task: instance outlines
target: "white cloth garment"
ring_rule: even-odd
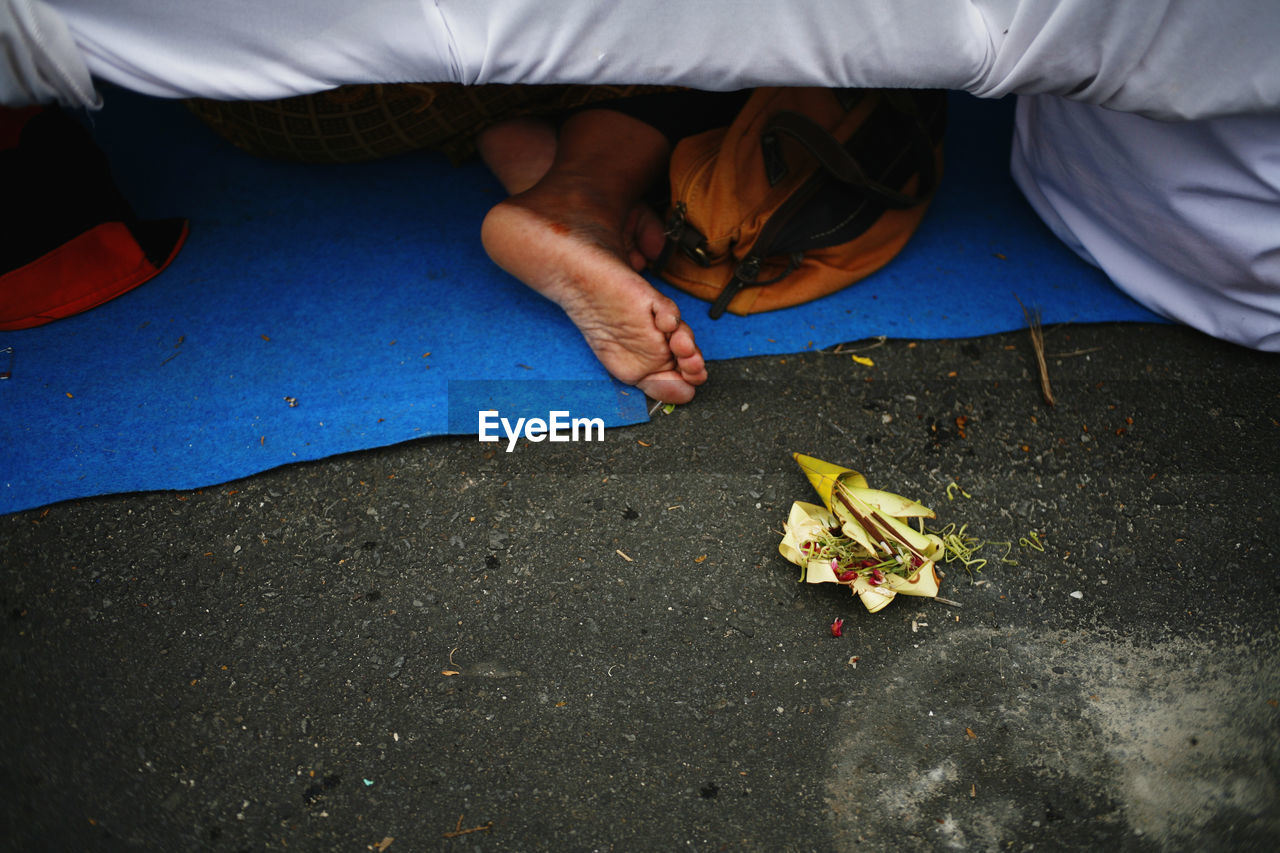
[[[347,83],[392,82],[526,83],[657,83],[722,91],[765,85],[947,88],[985,97],[1021,95],[1013,174],[1034,207],[1059,236],[1144,305],[1217,336],[1262,349],[1280,350],[1280,0],[787,0],[418,0],[0,0],[0,104],[56,101],[78,107],[98,105],[86,74],[157,96],[260,100],[319,91]]]
[[[1234,116],[1191,122],[1161,122],[1050,96],[1030,96],[1019,99],[1012,162],[1012,175],[1038,214],[1060,238],[1084,258],[1102,269],[1115,284],[1151,310],[1216,336],[1259,349],[1280,352],[1280,116]]]
[[[73,106],[95,108],[101,106],[101,101],[94,88],[85,59],[72,38],[64,20],[55,10],[38,0],[0,0],[0,106],[22,106],[35,103],[58,102]]]
[[[273,98],[361,82],[558,83],[662,83],[722,91],[759,85],[948,87],[983,97],[1046,92],[1157,118],[1183,119],[1280,109],[1280,5],[1274,0],[1146,0],[1120,3],[1076,0],[711,0],[677,4],[664,0],[212,0],[0,0],[0,6],[43,8],[61,14],[94,76],[151,94],[172,97]],[[27,51],[50,48],[26,41]]]

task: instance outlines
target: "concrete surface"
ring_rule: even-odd
[[[1056,407],[1043,403],[1026,333],[961,341],[856,343],[872,368],[830,352],[719,363],[696,402],[588,445],[524,444],[511,453],[470,439],[438,438],[280,470],[192,493],[153,493],[78,501],[0,518],[3,599],[0,811],[7,850],[754,850],[1276,850],[1280,845],[1280,668],[1277,664],[1280,362],[1174,327],[1098,326],[1046,330]],[[902,597],[874,616],[835,587],[802,585],[775,549],[791,501],[813,499],[793,450],[862,469],[873,484],[922,499],[946,522],[1013,548],[989,548],[979,575],[948,565],[942,593],[961,607]],[[1017,545],[1035,531],[1044,551]]]

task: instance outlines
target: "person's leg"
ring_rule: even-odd
[[[683,403],[693,398],[695,387],[707,380],[703,358],[675,303],[655,290],[637,271],[662,248],[661,226],[652,212],[642,210],[641,199],[652,183],[663,176],[671,148],[665,136],[650,125],[613,110],[590,109],[570,116],[560,129],[551,166],[535,184],[496,206],[482,224],[482,238],[487,252],[498,265],[564,309],[610,374],[661,401]],[[518,187],[530,164],[488,163],[502,182]],[[502,146],[490,145],[491,154]]]
[[[530,189],[545,176],[554,161],[557,145],[557,132],[550,120],[536,117],[519,117],[502,121],[485,129],[476,136],[476,150],[481,159],[509,194],[513,195]]]

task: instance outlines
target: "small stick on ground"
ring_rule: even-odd
[[[493,825],[493,821],[488,822],[487,824],[479,825],[467,828],[462,828],[463,815],[460,814],[456,827],[453,831],[442,833],[442,837],[451,838],[479,831],[488,831],[492,829]]]
[[[851,353],[873,349],[883,346],[887,343],[887,335],[880,335],[867,340],[872,341],[857,347],[852,344],[860,342],[849,342],[837,344],[835,347],[823,350],[821,351],[830,354],[842,354]]]
[[[1028,324],[1028,328],[1037,362],[1039,372],[1042,394],[1046,403],[1050,406],[1054,406],[1055,402],[1050,383],[1045,355],[1044,338],[1038,309],[1033,313],[1029,311],[1019,298],[1015,295],[1022,309],[1025,318]]]

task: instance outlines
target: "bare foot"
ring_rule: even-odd
[[[646,123],[604,108],[576,113],[564,121],[557,136],[553,161],[536,182],[490,210],[482,226],[482,240],[489,255],[499,266],[564,308],[602,364],[615,377],[664,402],[686,403],[707,377],[704,360],[675,303],[658,292],[638,272],[662,250],[662,223],[640,200],[650,184],[663,175],[670,148],[664,136]],[[505,143],[540,138],[528,124],[501,127],[494,140]],[[506,186],[504,174],[530,170],[485,159]],[[536,160],[494,145],[491,150],[496,159]]]
[[[677,306],[638,274],[647,253],[656,253],[646,213],[633,205],[623,222],[615,222],[608,202],[602,202],[596,192],[554,172],[532,189],[499,204],[487,216],[482,227],[482,239],[489,256],[502,268],[562,307],[574,322],[601,363],[615,377],[664,402],[687,403],[707,377],[704,361],[689,327],[680,318]]]

